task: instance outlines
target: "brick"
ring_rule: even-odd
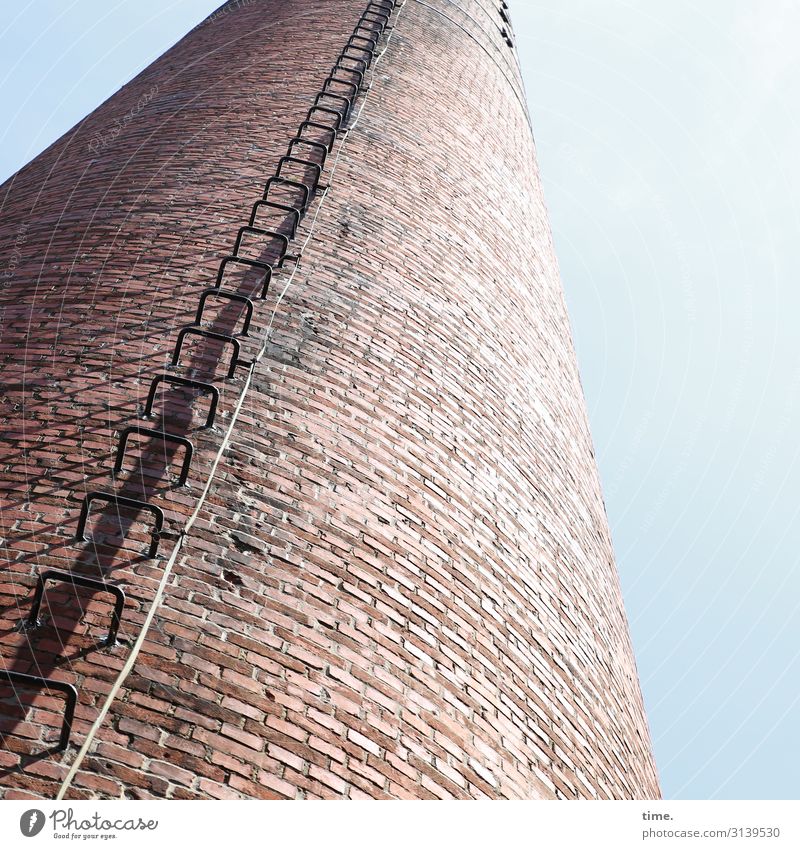
[[[187,786],[191,785],[194,779],[194,773],[169,763],[158,761],[151,761],[149,765],[149,769],[153,774],[162,776],[173,782]]]

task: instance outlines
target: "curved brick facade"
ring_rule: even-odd
[[[276,274],[241,353],[251,357],[269,326],[268,342],[202,510],[174,563],[141,651],[65,792],[67,797],[651,798],[659,793],[514,51],[501,34],[500,4],[492,0],[408,0],[393,16],[388,44],[356,128],[347,134],[328,194],[302,222],[298,240],[313,232],[284,298],[291,264]],[[2,187],[2,516],[5,561],[0,579],[0,652],[6,668],[76,684],[79,697],[70,748],[41,755],[57,736],[63,701],[56,693],[0,691],[0,789],[6,798],[55,796],[121,670],[155,597],[167,560],[147,558],[148,526],[136,519],[121,538],[111,509],[90,520],[92,544],[73,538],[84,492],[111,489],[161,505],[173,532],[195,508],[241,391],[244,374],[224,380],[228,351],[206,340],[189,341],[179,374],[212,379],[223,389],[216,428],[201,430],[206,403],[171,394],[162,424],[191,437],[195,450],[187,488],[174,485],[182,448],[164,454],[133,439],[121,473],[111,482],[119,431],[142,421],[140,405],[215,272],[366,5],[365,0],[239,1],[224,7]],[[49,586],[42,627],[21,633],[38,573],[46,567],[105,577],[128,593],[118,646],[97,646],[110,617],[107,596]],[[242,327],[239,307],[217,303],[206,315],[217,332]],[[175,538],[165,537],[159,548],[168,557]],[[231,275],[243,292],[254,280]]]

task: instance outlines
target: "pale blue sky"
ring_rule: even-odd
[[[800,375],[797,357],[800,255],[797,207],[799,134],[794,114],[800,95],[800,2],[710,1],[510,0],[546,191],[664,794],[669,798],[800,798],[800,570],[798,402]],[[220,4],[205,0],[24,0],[12,6],[0,26],[0,106],[5,119],[0,146],[0,180],[32,158]]]

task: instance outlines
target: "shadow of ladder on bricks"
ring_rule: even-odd
[[[315,196],[328,190],[320,183],[327,159],[347,127],[356,98],[363,92],[365,76],[374,61],[379,41],[398,5],[396,0],[371,0],[364,11],[288,147],[286,155],[280,158],[274,175],[268,178],[261,198],[253,204],[248,223],[239,229],[232,252],[221,260],[215,283],[201,292],[194,323],[180,329],[169,368],[178,370],[185,339],[190,336],[214,340],[232,348],[226,380],[234,379],[239,368],[253,369],[258,361],[241,359],[241,337],[247,337],[255,309],[254,295],[259,288],[258,300],[266,299],[274,271],[284,267],[287,260],[299,264],[302,255],[288,253],[301,221],[314,203]],[[17,626],[19,631],[30,632],[42,625],[39,615],[48,582],[60,583],[113,595],[114,602],[108,635],[97,644],[99,649],[115,646],[125,604],[125,593],[119,586],[71,572],[48,569],[38,575],[29,615]],[[147,559],[164,559],[158,552],[160,540],[170,535],[164,532],[165,515],[162,507],[112,492],[90,491],[83,498],[75,541],[92,542],[85,535],[94,502],[106,502],[106,511],[121,524],[121,510],[152,516],[152,530]],[[48,677],[1,669],[0,683],[6,682],[15,690],[53,691],[65,695],[64,711],[58,744],[50,749],[54,753],[68,748],[79,694],[75,685]],[[195,448],[188,437],[135,423],[120,432],[114,471],[121,472],[129,438],[140,437],[183,448],[184,455],[178,486],[186,484]],[[165,372],[153,378],[141,417],[151,419],[159,384],[192,390],[211,399],[203,430],[214,426],[220,393],[217,385]],[[245,317],[239,334],[214,332],[202,326],[205,307],[210,299],[222,299],[232,305],[240,304]],[[257,289],[246,295],[223,288],[225,272],[229,265],[258,270],[261,276]],[[276,256],[269,262],[242,256],[243,242],[248,235],[268,242]],[[273,230],[255,226],[260,210],[268,210],[280,219]]]

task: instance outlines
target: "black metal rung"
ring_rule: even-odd
[[[216,280],[215,287],[220,288],[222,284],[225,268],[229,264],[238,264],[260,269],[265,273],[261,297],[262,299],[266,298],[273,271],[273,267],[269,264],[261,261],[230,255],[222,259]]]
[[[318,112],[334,115],[336,116],[336,123],[333,129],[338,132],[342,125],[343,119],[341,112],[327,107],[320,106],[316,104],[309,109],[306,118],[307,120],[311,120],[313,113]]]
[[[387,16],[386,21],[378,20],[366,17],[367,14],[378,14],[374,13],[364,12],[360,18],[354,32],[363,31],[373,33],[380,37],[384,30],[388,21],[388,17]]]
[[[322,169],[319,163],[293,156],[289,155],[280,158],[276,174],[276,176],[280,176],[284,165],[291,164],[299,165],[304,168],[311,168],[314,173],[313,185],[309,188],[311,192],[315,191],[321,177]],[[288,247],[288,238],[287,240],[287,249]]]
[[[352,101],[344,96],[325,91],[322,91],[315,96],[315,106],[319,108],[326,108],[339,115],[341,119],[341,123],[344,123],[352,106]],[[320,101],[324,98],[339,102],[343,102],[343,108],[337,108],[333,106],[325,107],[319,107]]]
[[[231,301],[241,303],[245,306],[246,313],[244,321],[241,335],[247,336],[253,315],[254,309],[254,305],[251,299],[241,294],[221,289],[221,288],[212,287],[204,290],[201,294],[195,321],[197,325],[201,324],[203,314],[206,301],[210,297],[218,297]]]
[[[371,20],[373,19],[366,16],[373,16],[381,21],[383,26],[389,23],[390,17],[389,13],[368,8],[369,6],[374,4],[369,4],[366,10],[362,14],[360,20]]]
[[[91,578],[57,570],[47,570],[39,575],[30,613],[25,624],[25,629],[29,630],[40,626],[39,615],[47,581],[56,581],[89,588],[102,592],[108,593],[114,596],[115,602],[111,616],[111,626],[106,639],[102,641],[104,645],[111,646],[115,645],[125,601],[125,595],[123,590],[119,587]]]
[[[300,221],[300,211],[296,208],[289,205],[279,203],[267,200],[259,200],[253,205],[249,222],[249,226],[254,226],[259,208],[263,207],[277,209],[292,216],[291,229],[289,236],[290,240],[294,238]],[[320,143],[306,142],[310,144],[322,144]]]
[[[281,244],[281,251],[279,259],[284,256],[288,247],[289,238],[285,235],[276,231],[259,228],[247,225],[239,229],[235,242],[233,250],[233,255],[238,255],[243,237],[245,233],[249,233],[260,236],[266,236],[278,240]]]
[[[137,499],[104,492],[94,491],[86,494],[82,506],[77,528],[76,539],[86,542],[85,529],[92,501],[101,500],[117,504],[118,507],[128,507],[139,510],[144,510],[152,513],[154,517],[154,529],[148,554],[150,558],[156,557],[160,536],[164,523],[164,511],[159,507]]]
[[[354,42],[359,41],[367,42],[367,44],[372,45],[368,48],[360,48],[371,53],[373,56],[378,43],[378,39],[360,35],[357,34],[357,30],[361,28],[357,26],[348,40],[348,46],[358,47]]]
[[[350,56],[347,56],[345,52],[342,52],[337,59],[336,65],[341,67],[340,62],[345,61],[356,63],[360,66],[358,72],[364,75],[369,67],[369,63],[363,59]],[[344,70],[356,70],[354,69],[341,68]]]
[[[29,689],[41,690],[43,687],[49,690],[54,690],[64,693],[66,697],[66,705],[57,750],[67,749],[72,728],[78,695],[75,687],[68,683],[45,678],[41,676],[30,675],[8,670],[0,670],[0,680],[7,680],[12,686],[16,684]]]
[[[303,130],[306,128],[312,128],[325,131],[326,133],[330,135],[330,140],[326,145],[328,152],[332,151],[334,143],[336,139],[336,131],[327,125],[316,122],[306,120],[306,121],[301,122],[298,132],[298,138],[302,137]]]
[[[371,49],[374,53],[380,38],[380,35],[375,33],[374,30],[363,25],[360,20],[356,24],[348,41],[348,43],[352,43],[356,40],[363,40],[368,42],[372,45]],[[366,35],[360,34],[362,32],[366,32]]]
[[[336,79],[332,73],[324,80],[322,88],[323,92],[332,84],[334,83],[341,86],[345,86],[350,90],[351,94],[349,97],[351,104],[359,92],[359,86],[354,82]],[[338,92],[334,92],[338,96],[343,96]]]
[[[185,448],[185,455],[179,479],[179,487],[186,484],[194,450],[192,442],[185,437],[158,430],[137,425],[133,425],[121,430],[120,439],[114,469],[115,473],[119,473],[122,469],[126,447],[131,435],[147,436],[167,442],[172,442]]]
[[[328,78],[329,79],[340,83],[351,82],[338,79],[335,74],[351,74],[355,76],[357,80],[356,87],[357,92],[363,84],[364,74],[361,70],[350,68],[340,66],[337,61],[332,70]]]
[[[391,16],[390,12],[384,10],[372,8],[371,7],[378,4],[368,3],[367,7],[360,17],[363,21],[368,15],[373,16],[382,20],[384,25],[388,24]]]
[[[352,51],[356,51],[360,54],[366,54],[366,58],[362,57],[358,59],[365,62],[367,68],[371,65],[374,58],[374,51],[348,43],[342,52],[342,57],[347,58],[357,58],[347,55]]]
[[[212,384],[178,376],[162,374],[156,376],[152,381],[144,411],[144,416],[148,417],[152,414],[152,410],[158,385],[161,382],[197,389],[211,396],[210,407],[204,428],[208,428],[213,425],[220,395],[219,390]]]
[[[336,79],[332,76],[328,76],[324,82],[322,89],[316,97],[315,102],[319,102],[320,98],[325,97],[340,99],[346,103],[346,115],[352,108],[352,106],[359,93],[359,86],[352,82]],[[331,88],[336,85],[346,87],[347,94],[333,88]]]
[[[184,339],[188,335],[196,335],[205,338],[210,338],[229,343],[233,346],[233,353],[226,377],[232,379],[235,375],[235,370],[239,361],[239,356],[241,348],[239,340],[230,335],[207,330],[193,326],[188,326],[180,329],[171,363],[172,367],[178,365]]]
[[[370,38],[358,34],[355,30],[348,39],[342,52],[347,52],[351,50],[357,50],[368,55],[368,60],[371,65],[377,46],[377,38]],[[367,42],[368,48],[361,44],[355,43],[362,41]]]
[[[273,176],[268,179],[265,188],[262,199],[267,200],[270,188],[273,186],[288,186],[292,188],[301,190],[303,198],[301,207],[297,207],[298,213],[303,214],[307,208],[310,195],[309,187],[305,184],[291,179],[279,176]]]
[[[311,140],[299,136],[295,136],[290,141],[288,147],[288,155],[292,157],[294,148],[296,145],[304,145],[311,148],[311,152],[319,151],[321,156],[320,167],[324,167],[328,151],[327,147],[324,143]],[[291,236],[294,237],[294,231]]]

